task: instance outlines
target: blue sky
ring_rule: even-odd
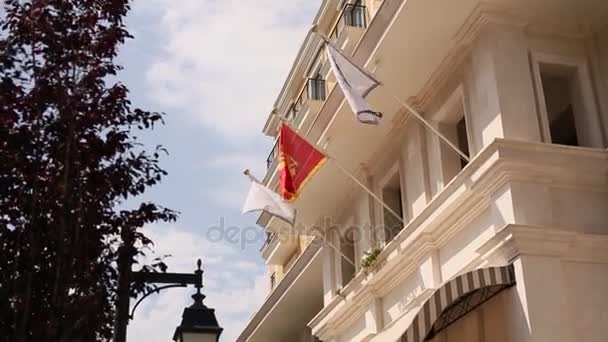
[[[259,178],[263,176],[265,159],[272,145],[271,139],[262,135],[261,129],[320,4],[320,0],[269,0],[247,1],[225,0],[140,0],[134,2],[127,26],[135,38],[121,50],[120,61],[125,68],[119,78],[131,89],[131,99],[135,105],[147,109],[166,112],[166,125],[142,137],[149,145],[163,144],[171,154],[163,159],[162,165],[169,173],[161,185],[149,191],[145,197],[181,212],[179,222],[172,224],[161,224],[145,227],[146,233],[155,240],[157,255],[172,254],[167,262],[172,272],[193,271],[197,257],[203,258],[206,303],[215,309],[220,323],[225,329],[222,342],[233,341],[249,318],[262,302],[268,291],[268,285],[259,251],[263,235],[259,228],[254,228],[256,216],[241,216],[240,209],[249,184],[241,171],[250,167]],[[174,329],[180,322],[183,308],[191,302],[192,289],[172,289],[148,298],[138,309],[129,327],[129,341],[170,342]],[[217,240],[217,234],[209,235],[209,228],[219,226],[223,219],[224,228],[234,226],[246,228],[247,242],[240,238]]]

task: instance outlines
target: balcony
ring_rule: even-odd
[[[279,265],[290,266],[290,261],[297,253],[300,242],[297,235],[280,235],[276,233],[267,233],[271,237],[265,245],[261,248],[261,253],[267,265]],[[286,270],[290,267],[286,267]]]
[[[326,82],[321,78],[309,78],[296,100],[290,108],[288,112],[285,116],[292,126],[300,130],[307,129],[307,127],[303,127],[305,119],[310,115],[316,115],[326,98]],[[266,160],[267,169],[270,169],[274,162],[278,154],[278,138]]]
[[[265,341],[291,341],[312,340],[310,330],[306,325],[323,307],[321,244],[311,243],[292,261],[289,269],[282,278],[275,278],[275,283],[273,289],[257,312],[253,316],[236,341],[260,342]]]
[[[269,154],[266,160],[266,162],[267,170],[271,169],[271,167],[275,161],[279,151],[278,150],[278,137],[275,141],[274,145]]]
[[[365,29],[367,26],[367,11],[366,6],[358,4],[346,4],[340,14],[339,19],[337,23],[331,32],[330,37],[334,40],[338,40],[343,33],[350,28],[354,28]]]
[[[266,232],[265,237],[266,237],[264,243],[260,249],[260,252],[264,253],[265,250],[271,245],[272,245],[276,238],[276,234],[271,232]]]
[[[319,77],[317,78],[312,78],[308,79],[305,86],[292,106],[286,116],[286,117],[294,127],[299,129],[302,123],[307,116],[311,109],[318,110],[323,102],[326,98],[325,80]]]

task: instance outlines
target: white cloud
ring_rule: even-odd
[[[143,5],[147,10],[162,14],[158,27],[162,35],[163,56],[157,59],[147,71],[147,79],[153,98],[160,103],[183,111],[200,122],[236,143],[240,143],[258,134],[268,114],[310,24],[313,11],[318,7],[320,1],[300,0],[279,1],[275,0],[242,1],[237,0],[145,0]]]
[[[221,242],[213,242],[208,240],[203,233],[195,234],[177,226],[154,225],[145,228],[147,236],[156,242],[155,250],[157,255],[172,254],[166,261],[170,272],[189,272],[195,270],[195,262],[200,256],[203,260],[204,282],[205,305],[215,308],[219,323],[224,329],[221,341],[234,341],[251,315],[261,304],[268,292],[268,280],[264,274],[263,267],[247,259],[246,255],[239,250],[237,246]],[[190,287],[186,289],[169,289],[149,297],[139,306],[129,327],[129,341],[166,342],[170,341],[175,328],[180,322],[183,309],[192,302],[189,296],[195,291]]]
[[[230,208],[241,207],[247,187],[247,180],[240,171],[249,167],[260,179],[265,171],[263,160],[251,152],[260,146],[257,142],[249,143],[260,131],[309,27],[321,0],[263,0],[251,1],[229,0],[145,0],[135,2],[136,10],[145,23],[129,29],[140,32],[138,39],[151,30],[161,39],[152,43],[162,52],[157,56],[151,56],[153,62],[144,68],[148,98],[160,105],[176,120],[176,114],[185,114],[181,118],[204,126],[201,140],[208,144],[224,144],[223,156],[201,163],[193,162],[194,167],[222,174],[216,183],[204,189],[206,198]],[[216,309],[220,323],[225,329],[221,340],[227,342],[234,341],[250,317],[263,301],[268,291],[268,282],[261,262],[255,263],[235,245],[209,242],[203,232],[195,234],[183,227],[159,225],[147,227],[147,233],[156,243],[156,255],[170,254],[174,256],[166,260],[171,272],[188,272],[193,270],[196,259],[203,256],[206,304]],[[183,308],[191,302],[191,288],[168,290],[151,296],[142,303],[129,327],[129,336],[132,341],[165,342],[170,341],[174,330],[180,321]],[[220,141],[211,141],[207,136],[219,137]]]
[[[244,176],[242,171],[249,168],[253,175],[261,179],[266,171],[264,161],[254,154],[250,153],[235,152],[222,155],[208,161],[201,162],[198,167],[202,168],[215,170],[223,172],[221,183],[211,185],[202,192],[202,196],[209,200],[212,200],[226,208],[240,208],[245,200],[246,192],[249,186],[249,182],[248,178]]]

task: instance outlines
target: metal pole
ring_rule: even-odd
[[[468,162],[470,161],[469,156],[464,153],[456,146],[446,137],[440,132],[432,126],[412,107],[408,104],[397,97],[398,96],[393,95],[394,99],[402,106],[406,108],[414,117],[435,134],[461,157]],[[382,83],[376,79],[376,77],[370,73],[365,69],[361,67],[353,61],[350,57],[346,55],[339,49],[332,44],[329,38],[322,33],[317,31],[317,26],[314,24],[310,31],[316,34],[323,39],[326,44],[330,45],[348,61],[359,70],[370,78],[382,85]]]
[[[324,238],[324,237],[314,234],[314,230],[313,233],[313,237],[321,239],[322,242],[327,244],[346,260],[356,268],[355,262],[346,256],[334,245],[329,241]],[[251,181],[256,182],[261,184],[251,173],[249,169],[245,169],[243,173],[247,176],[248,176]]]
[[[399,215],[391,208],[379,197],[370,189],[356,178],[353,174],[344,167],[334,158],[328,155],[327,154],[328,159],[333,160],[338,169],[348,176],[350,178],[370,195],[386,209],[394,216],[403,224],[404,222],[401,216]]]
[[[340,163],[324,149],[319,146],[315,143],[311,142],[307,137],[301,135],[284,120],[282,120],[282,124],[286,125],[291,128],[293,132],[299,136],[302,139],[307,142],[318,150],[322,152],[327,158],[333,161],[337,168],[350,178],[357,184],[362,188],[385,208],[403,224],[404,222],[401,216],[399,215],[393,210],[379,197],[375,194],[365,185],[361,182],[349,171]]]
[[[341,49],[332,44],[330,40],[326,35],[322,33],[317,31],[317,25],[313,25],[310,32],[317,34],[326,44],[331,46],[344,58],[353,65],[357,69],[368,77],[376,82],[380,85],[383,84],[377,78],[364,68],[359,66],[358,64],[353,61],[351,57],[346,55]]]
[[[114,342],[126,342],[127,336],[127,327],[129,319],[130,296],[131,270],[131,262],[128,250],[124,244],[119,253],[118,264],[119,280],[116,310],[114,337]]]
[[[354,261],[342,253],[339,249],[339,248],[326,239],[317,235],[313,234],[314,237],[317,238],[321,239],[321,242],[328,245],[329,247],[335,251],[343,258],[349,263],[356,269],[357,267]]]
[[[446,137],[431,125],[410,105],[396,96],[393,95],[393,97],[400,105],[404,107],[420,122],[429,129],[435,134],[461,157],[468,162],[470,161],[469,156],[463,152],[456,146]]]
[[[249,169],[247,169],[243,171],[244,175],[246,175],[249,179],[250,181],[255,182],[259,184],[262,184],[259,180],[252,175]]]

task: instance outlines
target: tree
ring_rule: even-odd
[[[121,68],[114,60],[120,46],[131,37],[123,22],[130,8],[128,0],[4,0],[5,15],[0,20],[0,334],[9,341],[98,341],[111,339],[118,282],[117,262],[120,254],[131,262],[153,243],[140,230],[147,223],[176,220],[176,213],[153,203],[142,203],[131,209],[125,209],[150,187],[158,183],[166,173],[159,165],[159,157],[166,151],[160,146],[150,150],[137,141],[136,132],[152,129],[163,120],[163,114],[133,108],[128,98],[128,89],[116,79]]]

